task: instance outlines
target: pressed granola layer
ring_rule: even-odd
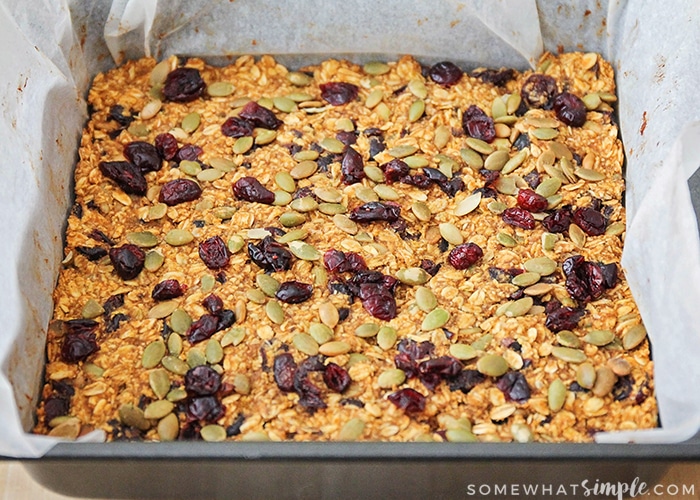
[[[210,439],[450,441],[590,441],[596,432],[656,427],[657,413],[648,340],[619,263],[624,240],[623,151],[612,116],[615,87],[611,65],[594,54],[544,55],[537,72],[476,70],[446,81],[436,71],[454,77],[453,68],[423,68],[412,57],[364,67],[333,59],[292,73],[269,57],[241,57],[228,67],[212,67],[199,60],[136,60],[96,77],[89,94],[90,117],[81,142],[75,177],[75,205],[67,221],[66,256],[55,293],[55,314],[48,333],[46,380],[35,432],[74,437],[93,429],[104,429],[109,439]],[[159,156],[154,171],[139,160],[136,140],[155,145]],[[569,93],[586,115],[572,118],[554,100]],[[287,266],[260,257],[271,244],[290,258]],[[171,76],[179,65],[192,69],[179,83]],[[333,258],[353,260],[357,268],[332,267]],[[359,212],[385,211],[371,222]]]

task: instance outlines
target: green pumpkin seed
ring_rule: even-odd
[[[472,149],[468,148],[462,148],[460,151],[460,155],[462,159],[468,166],[474,170],[478,170],[483,168],[483,159],[481,155]]]
[[[136,137],[144,137],[148,136],[149,132],[150,132],[148,128],[145,124],[141,123],[134,123],[129,126],[127,130],[132,135]]]
[[[405,382],[406,378],[405,371],[398,369],[389,369],[379,374],[377,381],[379,387],[383,389],[391,389],[395,387],[399,386]]]
[[[533,272],[525,272],[514,277],[511,281],[514,285],[521,287],[526,287],[532,285],[536,283],[540,280],[541,276],[537,273]]]
[[[405,284],[412,285],[421,285],[425,283],[429,280],[430,276],[425,270],[419,267],[410,267],[412,268],[401,269],[397,271],[396,276],[398,280]]]
[[[303,150],[296,153],[293,157],[297,162],[306,161],[312,161],[317,160],[320,155],[318,151],[312,150]]]
[[[487,209],[491,212],[495,214],[500,214],[504,212],[508,207],[503,203],[495,200],[490,202],[487,205]]]
[[[242,441],[251,442],[262,442],[271,441],[267,433],[262,431],[252,431],[243,435],[241,438]]]
[[[504,374],[508,371],[508,364],[504,358],[497,354],[486,354],[477,360],[476,369],[482,374],[493,377],[498,377]]]
[[[136,245],[142,248],[150,248],[156,246],[159,242],[157,237],[149,231],[141,231],[137,232],[130,232],[126,234],[126,238],[129,243]]]
[[[318,211],[324,214],[328,215],[332,215],[343,214],[347,212],[347,207],[344,205],[336,203],[320,203],[318,206]]]
[[[328,281],[327,273],[324,267],[316,265],[312,270],[312,274],[314,278],[314,284],[321,287],[326,285]]]
[[[360,417],[355,417],[346,422],[339,431],[337,439],[339,441],[355,441],[361,438],[364,432],[365,428],[365,423]]]
[[[476,349],[472,346],[467,344],[456,343],[458,344],[451,344],[449,350],[450,354],[454,357],[458,359],[463,361],[470,360],[476,358],[478,354]]]
[[[468,196],[456,204],[453,211],[454,215],[459,216],[463,216],[468,214],[472,212],[479,207],[482,196],[481,192],[477,192]]]
[[[462,234],[458,227],[451,223],[440,223],[439,226],[439,231],[441,236],[449,243],[456,246],[464,243],[464,239]]]
[[[539,258],[534,258],[527,261],[523,264],[524,268],[528,271],[537,273],[543,276],[547,276],[553,273],[557,268],[557,262],[547,257],[537,257]]]
[[[261,240],[271,235],[270,231],[264,228],[252,228],[247,230],[247,238],[255,240]]]
[[[373,202],[379,199],[377,194],[370,188],[366,186],[358,184],[354,189],[355,195],[359,200],[365,203]]]
[[[414,79],[409,82],[407,87],[409,91],[416,97],[421,99],[425,99],[428,93],[425,85],[423,81],[419,79]]]
[[[627,330],[627,332],[623,335],[622,340],[622,345],[625,350],[631,350],[638,346],[643,342],[647,335],[646,329],[643,324],[636,324]]]
[[[468,137],[465,141],[468,146],[473,150],[477,152],[485,155],[489,155],[494,152],[494,147],[482,140],[471,137]]]
[[[572,242],[579,248],[584,248],[587,239],[585,232],[576,224],[572,223],[569,227],[569,236]]]
[[[515,178],[502,176],[495,181],[494,186],[498,192],[508,195],[516,195],[518,191]]]
[[[427,204],[421,201],[417,201],[412,204],[411,209],[416,218],[422,222],[426,222],[430,221],[431,217],[431,212]]]
[[[377,88],[370,92],[365,101],[365,106],[370,109],[375,107],[383,100],[384,94],[381,89]]]
[[[248,152],[252,147],[254,143],[258,143],[256,138],[255,140],[252,136],[244,136],[236,139],[232,148],[232,152],[235,154],[244,154]]]
[[[514,114],[520,106],[521,102],[521,97],[519,93],[514,93],[509,95],[506,104],[506,110],[509,115]]]
[[[177,301],[169,300],[171,301],[164,301],[157,304],[149,310],[147,314],[148,318],[157,319],[162,319],[168,317],[177,307]]]
[[[305,354],[312,356],[318,354],[319,349],[319,345],[316,341],[311,335],[304,333],[298,333],[293,336],[292,342],[296,349]]]
[[[221,346],[225,347],[229,345],[237,346],[242,342],[245,337],[246,333],[246,329],[243,327],[234,327],[229,330],[224,335],[221,340]]]
[[[187,392],[183,389],[179,388],[175,388],[168,392],[165,399],[172,402],[176,402],[185,400],[188,396]],[[183,365],[189,368],[186,363]]]
[[[104,310],[103,306],[98,303],[95,299],[89,299],[83,307],[81,314],[82,318],[86,319],[90,319],[95,318],[103,314]]]
[[[212,97],[225,97],[230,95],[236,90],[233,84],[229,82],[222,81],[220,82],[215,82],[207,86],[207,93]]]
[[[150,429],[150,422],[145,418],[144,413],[141,409],[131,404],[124,404],[119,408],[118,415],[121,422],[127,426],[137,428],[143,431]]]
[[[385,103],[381,102],[376,106],[374,110],[379,117],[380,118],[385,121],[389,120],[389,119],[391,115],[391,110]]]
[[[274,192],[275,198],[273,202],[273,206],[285,206],[289,204],[292,200],[292,195],[288,192],[280,190],[275,190]]]
[[[354,123],[348,118],[341,118],[336,121],[336,122],[335,126],[337,130],[348,132],[353,132],[355,129]]]
[[[179,434],[179,421],[177,415],[171,413],[157,423],[157,432],[160,441],[167,442],[176,440]]]
[[[159,99],[153,99],[144,106],[139,114],[139,118],[143,120],[147,120],[157,115],[162,108],[162,101]]]
[[[597,93],[591,93],[584,96],[582,100],[587,110],[591,111],[597,109],[601,105],[602,101],[600,97]]]
[[[297,240],[289,242],[289,250],[297,257],[303,260],[312,261],[321,259],[322,255],[315,247],[302,241]]]
[[[558,205],[563,201],[563,197],[560,195],[556,194],[547,198],[548,204],[548,205],[547,209],[550,210],[554,208]]]
[[[542,243],[542,247],[544,251],[549,251],[553,250],[557,241],[559,240],[559,236],[557,234],[545,232],[542,235],[541,239]]]
[[[337,190],[333,188],[318,187],[314,189],[314,194],[320,199],[325,202],[330,203],[340,203],[343,199],[343,194]]]
[[[201,428],[200,435],[204,441],[211,442],[218,442],[223,441],[227,438],[227,433],[224,427],[216,424],[210,424]]]
[[[297,103],[304,103],[308,101],[312,101],[313,100],[313,96],[307,93],[301,92],[293,92],[288,94],[287,93],[286,97]]]
[[[492,103],[491,110],[493,120],[499,118],[507,114],[507,108],[506,103],[501,97],[497,97]]]
[[[166,215],[168,207],[165,203],[158,203],[150,207],[149,207],[147,219],[150,221],[162,219]]]
[[[274,107],[281,111],[286,113],[290,113],[297,110],[297,106],[295,101],[287,97],[279,96],[272,98]]]
[[[206,182],[212,182],[221,178],[226,174],[221,171],[216,169],[210,168],[211,169],[206,169],[201,172],[196,176],[199,181]]]
[[[558,131],[552,128],[544,127],[539,127],[541,128],[536,128],[530,131],[531,135],[536,138],[542,140],[550,140],[556,138],[558,135]]]
[[[484,162],[484,168],[494,171],[500,171],[504,166],[510,159],[509,152],[501,150],[497,150],[492,153],[488,156]]]
[[[501,170],[501,174],[506,174],[510,173],[520,166],[527,159],[529,152],[528,148],[524,148],[517,153],[506,162],[503,166]]]
[[[163,418],[169,414],[173,411],[175,405],[171,402],[166,400],[159,400],[151,403],[144,409],[144,418],[151,420],[157,420]]]
[[[472,343],[471,346],[478,351],[482,351],[485,350],[493,339],[493,334],[486,334],[481,337]]]
[[[465,429],[450,429],[445,432],[445,436],[448,442],[462,442],[471,443],[478,442],[478,438],[470,431]]]
[[[549,386],[548,391],[548,403],[549,409],[553,412],[557,412],[562,409],[566,400],[567,392],[566,388],[563,382],[559,379],[555,379]]]
[[[377,344],[382,350],[386,351],[394,347],[398,337],[398,334],[396,329],[390,326],[382,326],[377,333]]]
[[[166,370],[160,368],[153,370],[149,373],[149,384],[155,395],[160,399],[164,398],[170,390],[170,384],[171,384],[169,376]]]
[[[351,348],[350,344],[342,341],[331,341],[320,345],[319,349],[319,353],[330,357],[341,355],[350,352]]]
[[[368,338],[376,336],[379,330],[379,325],[372,323],[365,323],[360,325],[356,328],[354,332],[356,336],[363,338]]]
[[[419,100],[414,101],[409,108],[408,117],[410,123],[415,122],[419,120],[423,115],[425,111],[425,102],[421,99],[417,99]]]
[[[332,302],[322,302],[319,307],[319,316],[322,323],[330,328],[334,327],[338,324],[339,320],[339,314],[338,309],[334,306]]]
[[[188,133],[192,133],[197,130],[201,122],[201,116],[196,112],[191,112],[183,118],[181,123],[181,127],[184,131]]]
[[[234,390],[236,393],[244,395],[250,394],[251,388],[251,384],[250,379],[247,375],[239,373],[235,375],[232,382]]]
[[[314,198],[310,196],[303,196],[303,197],[292,200],[289,206],[294,210],[304,213],[313,211],[318,208],[318,204]]]
[[[404,158],[412,155],[418,151],[418,147],[411,145],[400,145],[391,148],[386,151],[389,155],[395,158]]]
[[[181,354],[183,347],[183,343],[182,339],[179,334],[175,333],[171,333],[168,337],[167,344],[169,354],[174,356],[178,356]]]
[[[553,288],[553,284],[543,283],[539,283],[526,287],[523,291],[524,295],[535,296],[539,296],[544,295],[550,292]]]
[[[194,240],[194,236],[189,231],[182,229],[172,229],[166,234],[165,239],[166,243],[172,246],[180,246],[185,245],[190,243]]]
[[[92,363],[85,363],[83,366],[84,371],[93,378],[101,378],[104,373],[104,369]]]
[[[343,231],[349,234],[355,234],[358,232],[358,228],[357,224],[345,215],[341,214],[335,214],[333,217],[333,221],[336,226]]]
[[[581,363],[587,360],[586,354],[582,351],[577,349],[565,347],[557,346],[552,347],[552,355],[557,358],[563,361],[574,363]]]
[[[340,141],[334,138],[324,138],[318,143],[323,149],[332,153],[340,154],[344,151],[345,145]]]
[[[223,207],[218,207],[213,210],[213,215],[222,221],[231,219],[237,211],[237,208],[229,206],[221,206]]]
[[[250,301],[257,304],[263,304],[267,301],[265,294],[261,290],[257,289],[248,289],[246,292],[246,298]]]
[[[630,374],[632,370],[631,364],[623,358],[617,357],[610,359],[607,363],[608,365],[616,375],[621,376],[625,376]]]
[[[297,180],[304,179],[309,177],[315,173],[318,167],[317,163],[314,161],[307,160],[309,161],[303,161],[297,164],[289,173],[292,178]]]
[[[363,170],[366,176],[371,180],[377,183],[381,183],[385,181],[384,172],[378,167],[374,165],[368,165],[363,168]]]
[[[325,344],[333,338],[333,330],[328,325],[320,323],[311,323],[309,327],[309,335],[319,344]]]
[[[306,217],[304,215],[297,212],[284,212],[279,218],[280,224],[285,227],[289,228],[298,226],[302,224],[306,221]]]
[[[266,295],[270,297],[274,297],[276,293],[280,286],[280,282],[273,277],[263,273],[256,275],[255,279],[257,285]]]
[[[149,271],[153,272],[159,269],[163,265],[164,261],[164,257],[160,252],[153,250],[147,253],[145,259],[144,264],[144,268]]]
[[[256,129],[254,143],[258,145],[265,145],[270,143],[274,141],[277,137],[277,133],[275,130],[261,129]],[[242,136],[239,140],[244,138]]]
[[[508,306],[504,313],[506,317],[519,317],[525,315],[532,307],[534,303],[533,297],[524,297],[513,302]]]
[[[614,236],[621,235],[625,230],[625,224],[620,222],[616,222],[614,223],[609,225],[606,230],[605,233],[607,235]]]
[[[186,359],[187,364],[191,368],[206,365],[207,363],[206,357],[203,351],[199,348],[192,348],[187,352]]]
[[[155,65],[150,74],[150,84],[153,85],[159,84],[163,84],[171,70],[170,67],[170,60],[166,59],[161,61]]]
[[[617,381],[617,377],[610,367],[606,366],[601,366],[596,371],[596,377],[594,386],[591,390],[594,395],[598,397],[605,397],[611,392],[614,386]]]
[[[289,82],[296,86],[302,87],[309,85],[313,81],[312,77],[305,73],[297,71],[287,73],[287,78]]]
[[[390,66],[383,62],[376,61],[372,61],[363,65],[363,71],[370,75],[377,76],[385,74],[390,71]]]
[[[258,104],[263,107],[271,111],[273,110],[274,106],[274,104],[271,98],[267,97],[262,97],[257,100]]]
[[[153,342],[152,342],[146,346],[143,352],[141,361],[144,368],[149,369],[156,367],[160,363],[166,352],[166,347],[164,342],[161,338]]]
[[[265,310],[268,317],[273,323],[278,324],[283,324],[285,317],[284,311],[280,304],[275,300],[270,300],[266,305]]]
[[[444,309],[440,308],[436,308],[426,315],[421,325],[421,330],[426,331],[430,331],[441,327],[448,323],[450,318],[450,314]]]
[[[451,129],[444,125],[440,125],[442,126],[437,127],[435,131],[434,139],[434,143],[437,148],[440,149],[444,148],[448,143],[452,136]]]
[[[575,170],[575,174],[580,178],[592,182],[597,182],[605,179],[605,175],[597,171],[581,167],[576,169]]]
[[[194,161],[186,160],[182,160],[180,163],[179,167],[178,167],[180,171],[189,176],[195,176],[201,172],[202,170],[201,166],[198,162]]]
[[[558,333],[556,337],[558,342],[562,346],[572,348],[579,348],[581,344],[580,339],[572,332],[568,330],[563,330]]]
[[[496,236],[497,241],[502,245],[506,247],[513,247],[517,246],[517,242],[514,237],[504,232],[499,232]]]
[[[429,165],[429,161],[425,156],[419,155],[412,155],[407,157],[403,158],[403,160],[409,168],[414,169],[421,168],[425,167]]]
[[[234,235],[229,238],[227,243],[227,247],[229,251],[233,254],[237,253],[242,249],[245,244],[245,240],[239,235]]]
[[[427,287],[419,286],[416,290],[415,298],[417,307],[425,312],[430,312],[437,307],[438,302],[436,297],[432,291]]]
[[[591,389],[594,387],[597,375],[594,366],[589,362],[584,362],[579,365],[576,371],[576,380],[579,385],[583,388],[587,389]]]

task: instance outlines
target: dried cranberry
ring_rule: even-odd
[[[626,375],[618,378],[611,391],[612,396],[615,401],[621,401],[627,399],[632,392],[633,386],[634,381],[631,375]]]
[[[198,70],[194,68],[186,68],[182,67],[171,71],[167,76],[162,91],[166,99],[175,102],[188,102],[196,99],[202,95],[206,85]]]
[[[195,200],[199,198],[202,193],[202,189],[195,181],[188,179],[176,179],[166,182],[161,188],[159,196],[159,201],[169,206],[179,205],[178,204]]]
[[[446,87],[454,85],[461,79],[463,72],[460,68],[453,63],[448,61],[443,61],[435,64],[429,69],[429,76],[434,82]]]
[[[510,225],[526,229],[535,229],[535,220],[532,214],[527,210],[517,207],[512,207],[505,210],[502,214],[503,221]]]
[[[60,395],[51,395],[45,399],[44,406],[44,420],[46,424],[55,418],[60,416],[67,415],[70,409],[70,398]]]
[[[143,250],[137,246],[132,244],[126,244],[120,247],[114,247],[109,250],[109,254],[110,260],[117,274],[124,280],[130,280],[135,278],[142,271],[145,261],[145,254]]]
[[[89,261],[93,262],[99,260],[107,255],[107,250],[101,247],[76,246],[75,248],[77,252],[86,257]]]
[[[99,169],[102,174],[116,183],[125,193],[130,194],[145,195],[148,187],[146,180],[138,167],[126,161],[109,161],[99,163]]]
[[[566,288],[572,298],[585,303],[600,297],[607,288],[602,266],[596,263],[586,261],[581,255],[576,255],[566,259],[562,265],[562,268],[566,277]]]
[[[175,279],[167,279],[155,285],[152,291],[151,296],[153,299],[159,301],[173,299],[182,296],[186,290],[186,286],[182,285]]]
[[[490,277],[500,283],[508,283],[512,280],[512,275],[506,270],[498,267],[493,266],[488,269]]]
[[[423,269],[431,276],[435,276],[441,267],[441,264],[438,264],[433,261],[429,259],[422,259],[419,267]]]
[[[507,401],[513,401],[519,403],[524,403],[528,401],[530,397],[531,391],[525,376],[520,372],[509,372],[499,378],[495,385],[505,394]]]
[[[471,105],[463,114],[462,121],[463,128],[466,134],[471,137],[482,140],[489,143],[493,141],[496,136],[493,118],[487,116],[485,112],[475,105]]]
[[[111,296],[104,302],[103,307],[105,315],[109,315],[115,310],[123,306],[124,304],[124,299],[125,293],[120,293]]]
[[[553,101],[553,108],[556,114],[557,118],[567,125],[575,127],[580,127],[586,122],[586,113],[587,111],[585,105],[581,99],[575,95],[568,92],[562,92],[555,97]]]
[[[498,70],[490,69],[481,70],[472,72],[472,76],[478,78],[484,82],[491,83],[497,86],[502,87],[515,78],[515,71],[512,69],[500,69]]]
[[[235,182],[233,188],[233,192],[236,198],[239,199],[251,202],[256,202],[271,205],[275,199],[274,193],[266,188],[254,177],[244,177]]]
[[[450,356],[440,356],[442,357],[432,358],[421,362],[418,366],[418,376],[424,386],[430,390],[434,390],[441,381],[453,378],[461,372],[463,367],[462,363],[457,359]]]
[[[209,313],[215,314],[223,310],[223,305],[224,307],[223,301],[218,295],[214,294],[209,294],[202,302],[202,304]]]
[[[435,348],[435,346],[432,342],[428,341],[417,342],[411,339],[403,338],[397,346],[398,352],[407,354],[412,360],[419,360],[432,355]]]
[[[486,377],[477,370],[473,369],[467,369],[462,371],[453,378],[448,381],[450,391],[455,391],[459,390],[465,394],[467,393],[479,384],[485,381]]]
[[[517,139],[513,142],[513,147],[514,147],[519,151],[525,148],[530,146],[530,142],[528,134],[520,134]]]
[[[253,121],[242,118],[238,116],[228,118],[222,125],[221,128],[222,134],[229,137],[238,138],[246,136],[252,136],[256,124]]]
[[[203,150],[200,146],[193,144],[186,144],[179,148],[174,158],[175,162],[179,163],[184,160],[191,161],[197,161],[198,157],[202,154]]]
[[[446,194],[450,197],[454,197],[457,192],[461,191],[465,188],[465,184],[461,177],[456,176],[451,179],[444,182],[438,183],[439,188]]]
[[[129,317],[122,313],[118,313],[114,315],[109,317],[105,322],[105,330],[107,333],[111,333],[115,331],[119,328],[121,322],[128,321]]]
[[[388,400],[392,402],[397,407],[403,410],[408,414],[413,414],[422,412],[425,408],[426,400],[425,396],[411,388],[405,388],[388,395]]]
[[[336,138],[342,143],[347,146],[351,146],[357,142],[357,137],[356,132],[350,131],[340,131],[336,134]]]
[[[284,353],[276,356],[273,363],[273,371],[274,379],[279,389],[285,392],[290,392],[294,391],[294,382],[297,369],[297,365],[293,358],[292,354],[288,353]]]
[[[521,91],[521,96],[523,100],[529,107],[536,108],[551,109],[551,101],[557,91],[556,81],[553,77],[541,74],[532,74],[523,84]]]
[[[367,270],[367,267],[362,256],[354,252],[344,252],[332,249],[325,252],[323,258],[324,265],[328,271],[335,273],[352,272],[357,272]]]
[[[155,141],[155,146],[158,153],[161,158],[167,161],[172,160],[178,152],[179,146],[176,138],[171,133],[161,133],[156,136]]]
[[[220,269],[228,265],[229,261],[229,252],[225,243],[219,236],[213,236],[204,241],[199,243],[199,255],[201,259],[209,269]]]
[[[253,122],[257,126],[262,128],[274,130],[279,128],[282,123],[276,116],[274,112],[260,105],[254,101],[250,101],[243,107],[238,116],[245,119]]]
[[[203,396],[214,395],[219,389],[221,385],[221,376],[215,370],[208,366],[204,365],[199,365],[187,371],[184,378],[185,388],[188,393],[198,396]]]
[[[439,184],[447,181],[448,179],[446,175],[439,170],[435,168],[429,167],[423,167],[423,171],[432,182]]]
[[[552,233],[562,233],[568,229],[572,221],[573,214],[569,205],[566,205],[544,218],[542,223],[546,230]]]
[[[215,396],[202,396],[200,397],[195,397],[188,401],[186,409],[187,418],[191,420],[198,420],[214,422],[224,415],[224,408]]]
[[[108,114],[107,121],[114,121],[118,123],[122,128],[126,128],[132,123],[136,116],[128,115],[124,114],[124,106],[116,104],[110,107]]]
[[[321,96],[324,100],[335,106],[343,105],[356,99],[359,91],[358,87],[354,84],[343,82],[329,82],[321,85],[320,84]]]
[[[311,413],[312,413],[319,409],[323,409],[327,407],[325,403],[321,398],[321,390],[307,378],[302,378],[295,385],[295,389],[299,397],[299,404]]]
[[[381,165],[381,169],[383,170],[385,177],[385,182],[388,184],[399,181],[410,173],[410,169],[408,165],[402,160],[398,159],[393,159],[385,164]]]
[[[384,221],[391,222],[395,221],[399,218],[401,210],[400,206],[396,204],[385,203],[381,202],[368,202],[352,210],[349,218],[355,222],[367,223],[377,221]]]
[[[226,428],[226,433],[227,437],[232,437],[241,434],[241,427],[245,420],[245,416],[240,412],[232,424]]]
[[[99,350],[96,339],[96,334],[86,332],[84,333],[69,333],[65,335],[61,348],[61,357],[64,362],[75,363],[86,360],[88,356]]]
[[[518,206],[531,212],[540,212],[546,209],[548,205],[547,199],[543,196],[538,194],[530,189],[522,189],[518,191],[517,202]]]
[[[324,381],[328,388],[336,392],[341,393],[347,389],[352,381],[347,371],[344,368],[332,362],[327,364],[323,373]]]
[[[556,333],[562,330],[570,330],[575,329],[580,319],[585,315],[585,310],[561,305],[561,303],[555,300],[553,300],[547,303],[545,312],[547,316],[545,322],[545,326],[552,331]]]
[[[210,314],[205,314],[190,325],[185,334],[188,341],[192,344],[198,343],[211,337],[218,329],[219,320],[217,316]]]
[[[145,141],[134,141],[125,145],[123,152],[125,157],[133,164],[144,174],[148,172],[161,170],[162,165],[162,161],[155,146]]]
[[[68,320],[63,322],[63,327],[66,334],[84,334],[91,333],[95,331],[99,325],[96,321],[89,319],[75,319],[73,320]]]
[[[386,146],[381,138],[371,137],[369,144],[369,157],[373,159],[376,155],[385,150]]]
[[[217,331],[220,331],[224,329],[228,328],[234,324],[236,320],[236,317],[234,311],[227,309],[222,309],[214,313],[218,320],[217,327]]]
[[[371,295],[362,301],[362,305],[369,314],[381,320],[388,321],[396,317],[397,313],[397,305],[395,300],[391,295]]]
[[[352,147],[347,147],[343,155],[341,163],[341,174],[342,182],[349,185],[359,182],[366,177],[364,170],[363,160],[361,155]]]
[[[426,189],[430,187],[432,183],[426,174],[418,173],[420,174],[407,175],[401,178],[400,177],[400,182],[411,185],[413,185],[420,189]]]
[[[459,245],[452,249],[448,256],[448,262],[457,269],[462,270],[467,269],[478,261],[483,255],[483,251],[477,244],[469,242],[464,244]]]
[[[279,243],[267,235],[260,243],[256,244],[249,242],[247,248],[251,260],[264,270],[269,271],[282,271],[291,269],[292,257],[292,253]]]
[[[603,275],[604,283],[605,287],[609,289],[613,288],[616,286],[618,279],[618,271],[616,263],[610,263],[608,264],[599,264]]]
[[[577,208],[573,214],[573,222],[581,228],[584,232],[590,236],[596,236],[604,234],[607,224],[605,217],[598,211],[589,207],[584,207],[582,208]]]
[[[280,301],[291,304],[296,304],[301,303],[309,299],[313,293],[313,287],[312,285],[296,281],[288,281],[280,284],[275,296]]]

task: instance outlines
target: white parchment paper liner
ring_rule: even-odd
[[[56,439],[28,434],[41,383],[46,327],[52,313],[51,295],[62,257],[62,230],[70,206],[71,180],[79,137],[86,118],[84,97],[92,76],[128,58],[177,54],[205,57],[213,62],[226,62],[238,54],[271,54],[292,67],[333,56],[362,61],[413,54],[426,63],[449,59],[469,68],[480,66],[526,68],[538,59],[543,49],[598,51],[614,63],[618,80],[620,124],[628,160],[628,230],[623,264],[653,342],[657,392],[663,428],[645,431],[602,434],[595,437],[602,442],[673,442],[691,437],[700,427],[700,399],[691,392],[700,382],[700,328],[695,324],[700,295],[700,241],[686,181],[700,163],[700,100],[696,63],[700,18],[691,0],[678,1],[672,9],[653,1],[444,0],[428,2],[399,0],[326,2],[313,0],[290,3],[271,0],[239,0],[235,2],[132,0],[96,1],[0,0],[0,66],[3,70],[2,117],[0,124],[0,221],[5,232],[0,243],[1,323],[0,345],[0,456],[39,457],[57,443]],[[84,440],[102,440],[100,432],[85,436]]]

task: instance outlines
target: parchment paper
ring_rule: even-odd
[[[696,326],[700,286],[700,241],[686,181],[700,164],[700,103],[696,54],[700,33],[700,15],[691,0],[675,2],[673,10],[653,1],[446,0],[426,2],[401,0],[328,2],[321,0],[282,2],[271,0],[238,0],[234,2],[133,0],[96,1],[0,0],[0,27],[3,117],[0,123],[0,223],[4,233],[0,243],[0,298],[0,423],[0,456],[40,457],[58,441],[28,434],[41,384],[46,326],[52,314],[51,296],[62,257],[62,231],[70,205],[71,179],[81,129],[86,119],[85,95],[92,76],[126,59],[150,55],[160,58],[175,54],[204,57],[216,64],[239,54],[272,54],[291,67],[333,56],[349,58],[357,62],[411,53],[427,64],[448,58],[468,69],[478,66],[528,68],[538,59],[543,49],[597,51],[614,63],[618,79],[620,124],[627,155],[627,202],[629,223],[623,265],[653,343],[657,394],[663,428],[647,431],[604,434],[595,438],[608,442],[672,442],[686,439],[700,429],[700,398],[689,392],[700,383],[700,327]],[[84,439],[101,440],[100,432]]]

